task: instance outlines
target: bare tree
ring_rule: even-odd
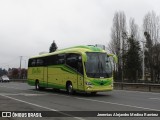
[[[145,16],[143,22],[144,35],[146,39],[146,46],[147,50],[145,52],[145,59],[146,63],[145,61],[146,70],[150,73],[151,79],[153,82],[157,82],[155,81],[160,79],[160,78],[156,76],[160,76],[160,73],[157,72],[159,68],[160,64],[159,66],[159,59],[160,55],[159,52],[159,48],[156,46],[159,46],[160,42],[160,19],[153,10],[152,12],[148,12]]]
[[[148,12],[145,16],[143,22],[143,26],[144,32],[147,32],[150,36],[153,43],[154,44],[158,44],[156,43],[160,42],[160,38],[159,40],[160,36],[160,20],[159,15],[158,17],[154,11],[151,12]]]
[[[139,35],[140,31],[139,33],[139,28],[137,24],[135,23],[135,19],[134,18],[130,18],[129,23],[129,34],[134,37],[135,40],[139,41],[140,39],[140,33]]]
[[[121,78],[123,79],[123,72],[121,72],[123,68],[124,64],[122,57],[123,56],[124,48],[125,48],[124,45],[126,42],[123,36],[124,33],[126,33],[126,17],[124,12],[120,11],[121,12],[117,12],[114,14],[113,23],[111,30],[111,40],[108,46],[109,51],[117,55],[118,59],[118,64],[117,68],[118,76],[117,75],[118,79],[122,79]]]

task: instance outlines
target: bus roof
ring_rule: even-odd
[[[78,53],[93,52],[104,52],[105,54],[106,51],[101,49],[101,48],[96,47],[92,45],[87,46],[81,45],[83,46],[76,46],[72,47],[59,50],[55,51],[56,52],[47,53],[40,55],[32,57],[31,58],[43,57],[53,55],[65,53]]]

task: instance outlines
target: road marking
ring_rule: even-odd
[[[97,102],[101,103],[110,104],[122,106],[128,107],[141,109],[153,111],[160,111],[160,110],[156,109],[148,108],[136,106],[129,105],[118,103],[109,102],[105,101],[96,100],[83,98],[75,97],[75,98],[88,101]]]
[[[22,96],[39,96],[48,95],[46,94],[36,94],[32,93],[34,94],[26,93],[17,93],[19,94],[11,93],[0,93],[2,95],[15,96],[21,95]]]
[[[29,96],[39,96],[48,95],[46,94],[22,94],[20,95]]]
[[[59,113],[67,116],[72,117],[79,120],[86,120],[84,119],[79,117],[75,117],[69,114],[64,113],[59,111],[58,110],[47,107],[36,104],[25,101],[11,97],[6,95],[0,94],[0,96],[2,96],[13,100],[21,102],[34,106],[46,109],[51,111],[55,111]]]
[[[25,90],[27,89],[23,89],[11,87],[4,86],[0,86],[1,87],[14,89],[21,90]]]
[[[160,93],[153,92],[145,91],[147,92],[138,91],[134,91],[122,90],[113,90],[113,92],[116,91],[120,91],[129,92],[140,93],[145,94],[143,93],[149,94],[147,93],[152,94],[158,95],[157,94],[159,95]]]
[[[77,97],[73,97],[75,98],[78,99],[85,100],[89,101],[102,103],[109,104],[117,105],[122,106],[134,108],[147,110],[156,111],[160,111],[159,109],[155,109],[142,107],[139,106],[129,105],[118,103],[103,101],[90,99]],[[148,93],[148,92],[144,92],[134,91],[118,90],[114,90],[117,91],[131,92],[140,93]],[[54,95],[68,97],[74,98],[72,97],[74,96],[72,96],[57,94],[48,94],[50,95]],[[40,93],[38,92],[45,93],[47,92],[40,91],[36,91],[36,92]],[[160,93],[154,93],[150,92],[149,93],[154,94],[160,94]],[[14,87],[13,89],[15,89]],[[31,91],[30,89],[29,91]]]
[[[160,98],[148,98],[151,99],[156,100],[160,100]]]
[[[102,103],[109,104],[117,105],[122,106],[134,108],[146,110],[155,111],[160,111],[159,109],[155,109],[142,107],[138,106],[129,105],[118,103],[109,102],[105,101],[96,100],[92,99],[82,98],[78,97],[74,97],[74,98],[78,99],[83,100],[89,101]],[[73,98],[73,97],[73,96],[62,95],[58,94],[50,94],[53,95],[67,97],[69,97]]]
[[[102,103],[109,104],[117,105],[122,106],[134,108],[147,110],[156,111],[160,111],[159,109],[155,109],[142,107],[138,106],[126,105],[127,104],[116,103],[104,101],[96,100],[84,98],[76,97],[73,97],[75,98],[78,99],[85,100],[89,101]],[[73,98],[72,96],[65,95],[57,94],[51,94],[49,95],[61,96],[65,97],[69,97]],[[40,91],[43,93],[44,93],[46,92]]]

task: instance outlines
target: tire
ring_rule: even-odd
[[[73,89],[72,83],[68,83],[67,86],[67,92],[69,95],[73,95],[74,92]]]
[[[35,89],[38,90],[40,90],[39,81],[36,81],[35,85]]]

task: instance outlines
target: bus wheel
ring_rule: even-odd
[[[38,79],[35,84],[35,88],[36,90],[40,90],[39,83]]]
[[[72,83],[68,83],[67,86],[67,92],[70,96],[71,95],[74,93]]]

